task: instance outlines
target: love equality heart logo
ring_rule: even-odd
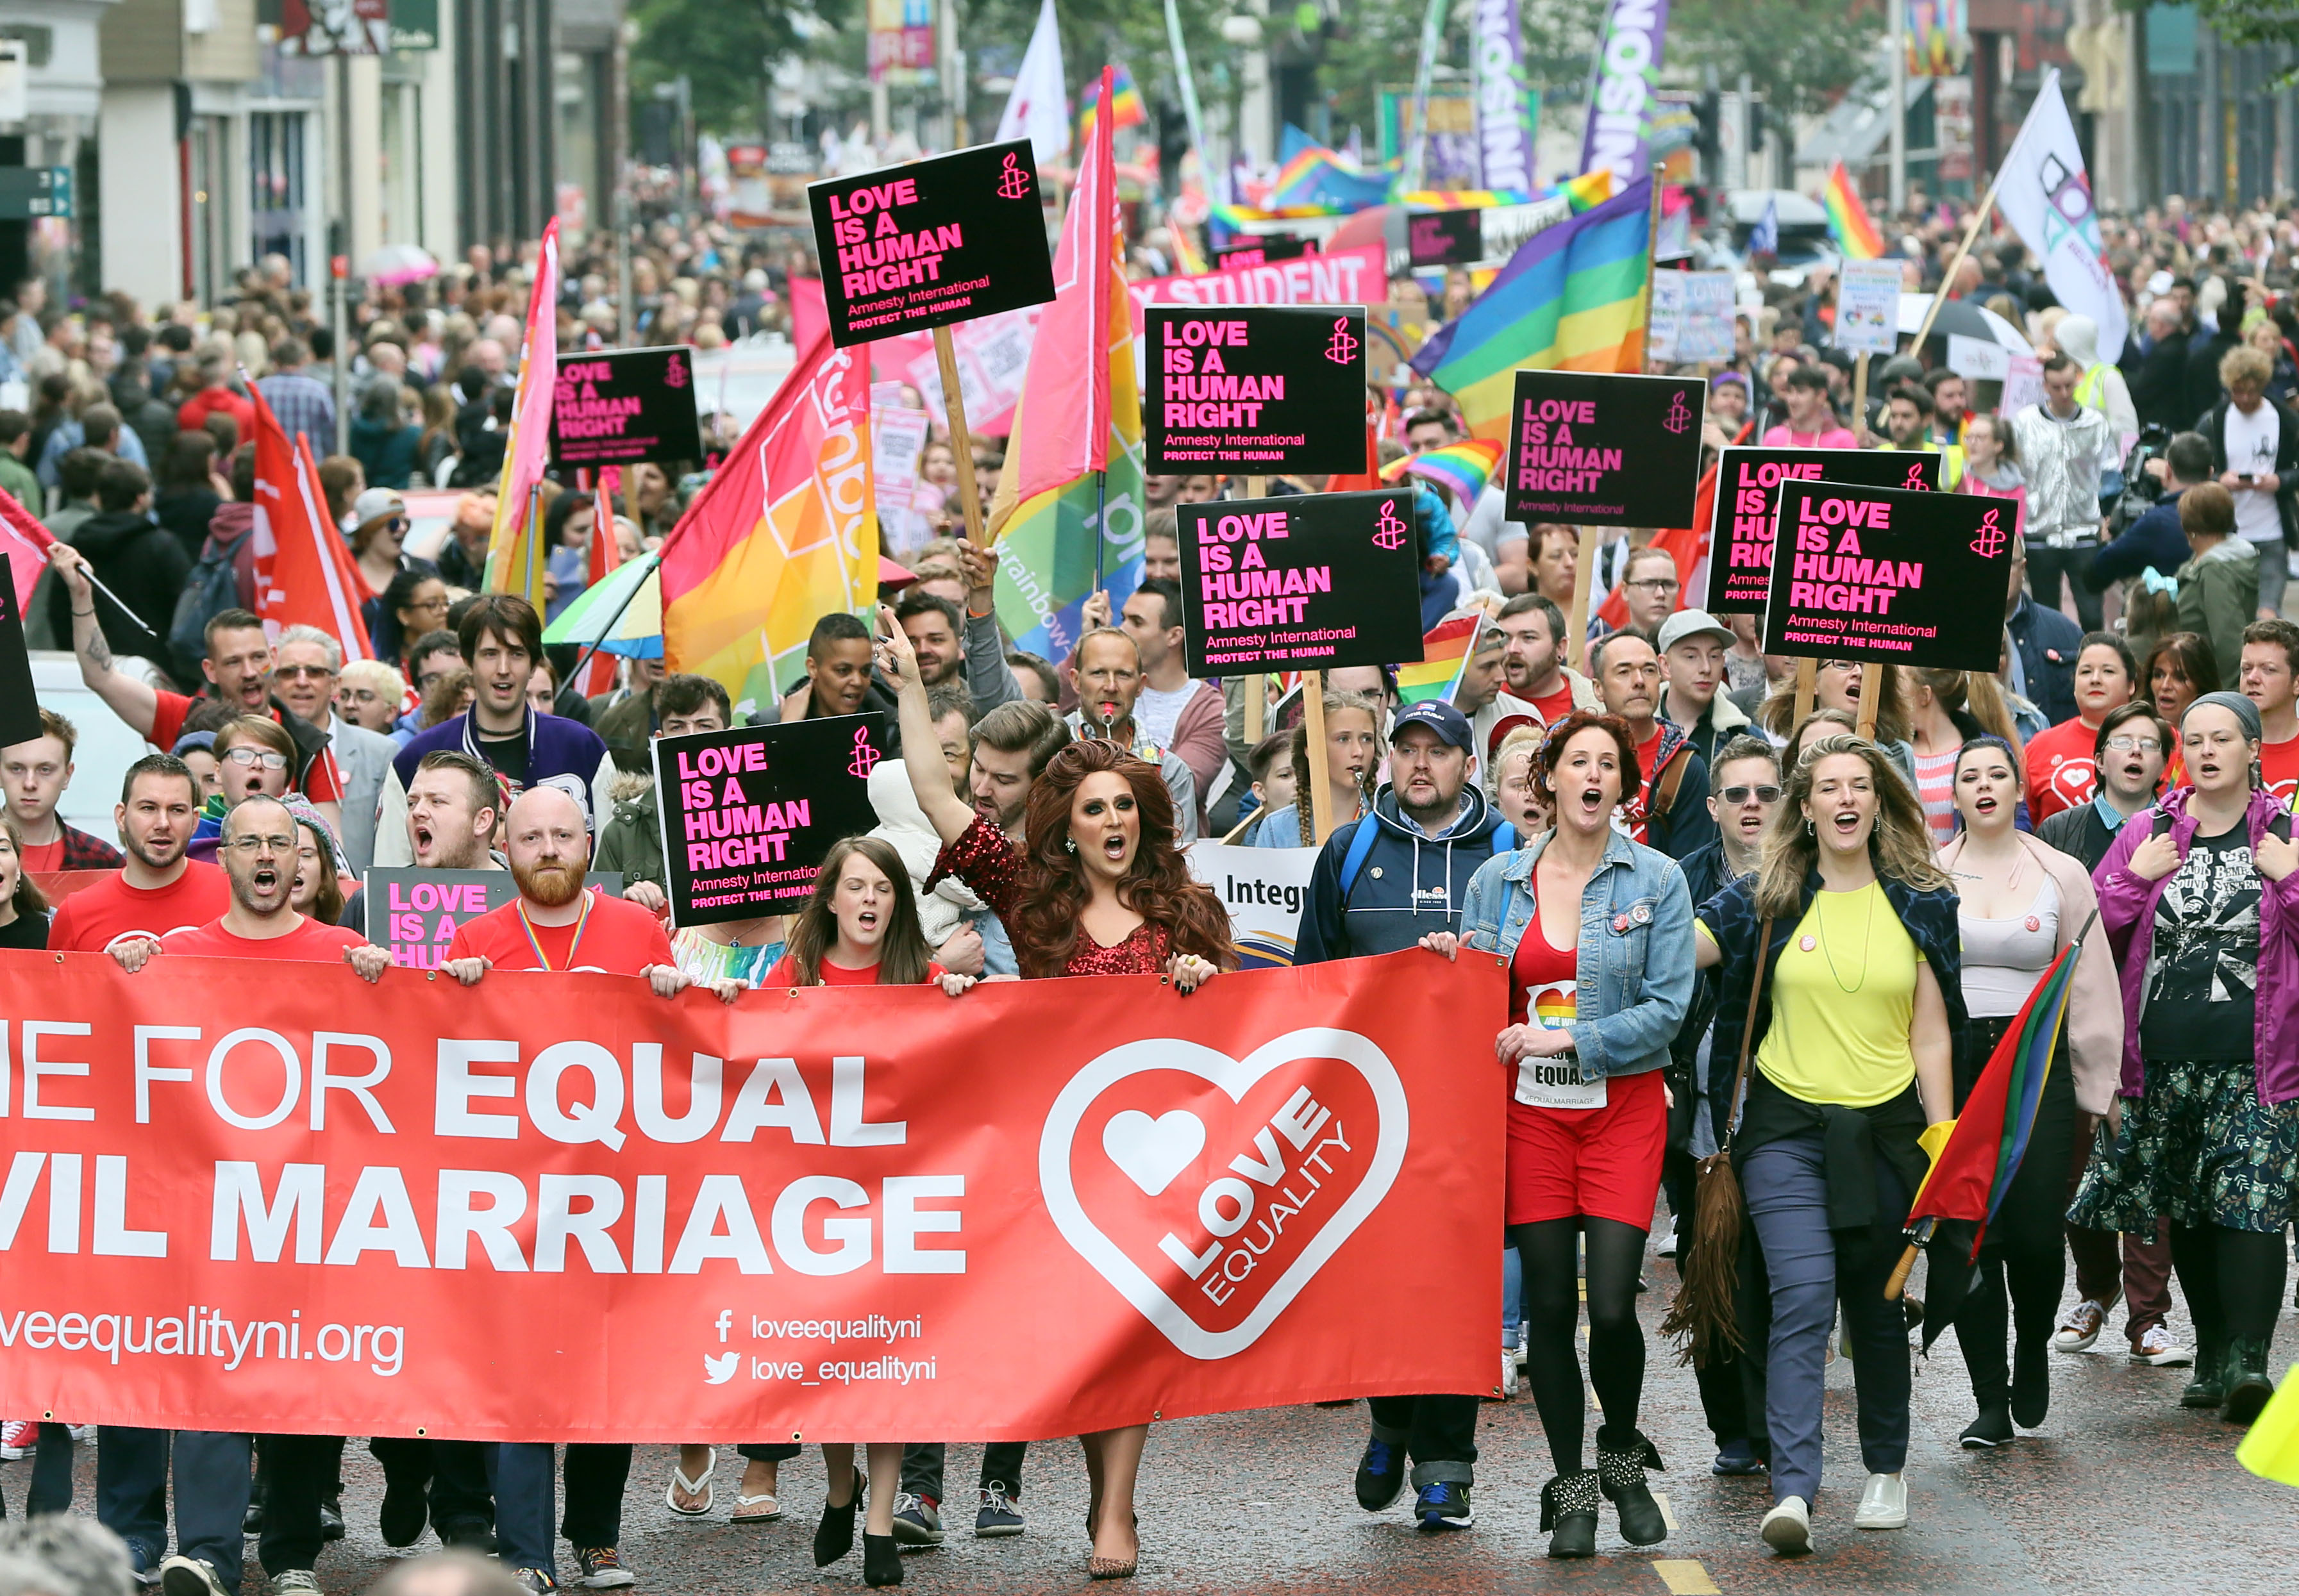
[[[1039,1180],[1050,1216],[1071,1247],[1184,1354],[1212,1361],[1249,1348],[1385,1198],[1403,1162],[1410,1129],[1407,1094],[1391,1060],[1364,1035],[1332,1028],[1304,1028],[1276,1038],[1241,1059],[1193,1042],[1167,1038],[1134,1040],[1108,1051],[1083,1066],[1056,1097],[1041,1137]]]

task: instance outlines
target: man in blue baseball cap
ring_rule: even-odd
[[[1500,819],[1489,807],[1475,781],[1474,734],[1469,720],[1450,703],[1432,699],[1404,708],[1392,722],[1389,781],[1378,790],[1371,815],[1336,829],[1315,862],[1295,960],[1303,964],[1412,947],[1432,932],[1458,932],[1465,889],[1477,867],[1493,855]],[[1367,1511],[1382,1511],[1398,1499],[1409,1475],[1416,1493],[1414,1515],[1421,1530],[1440,1531],[1469,1527],[1479,1398],[1469,1393],[1371,1398],[1372,1435],[1356,1476],[1357,1499]]]

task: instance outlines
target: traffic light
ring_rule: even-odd
[[[1191,133],[1184,111],[1180,106],[1160,100],[1156,105],[1160,187],[1168,200],[1179,194],[1183,158],[1191,147]]]
[[[1767,135],[1766,112],[1764,102],[1752,97],[1747,103],[1746,110],[1747,149],[1753,154],[1764,147]]]
[[[1696,132],[1693,145],[1699,156],[1703,180],[1712,186],[1721,181],[1722,170],[1721,138],[1721,94],[1714,87],[1706,90],[1695,103]]]

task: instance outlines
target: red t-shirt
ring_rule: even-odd
[[[345,928],[328,924],[305,916],[296,929],[278,938],[245,939],[226,930],[220,920],[170,932],[161,939],[163,951],[176,955],[331,963],[341,962],[344,949],[367,945],[365,938]]]
[[[295,789],[315,802],[341,802],[344,794],[344,783],[330,747],[322,749],[305,770]],[[170,750],[181,734],[185,720],[196,699],[164,690],[156,691],[157,702],[149,741],[162,750]],[[275,704],[265,711],[275,723],[283,724],[278,707]]]
[[[533,926],[533,945],[517,900],[461,924],[444,955],[450,960],[485,955],[495,968],[520,971],[569,971],[636,975],[648,967],[677,963],[663,929],[650,912],[624,900],[593,892],[590,911],[577,944],[577,924]],[[535,944],[539,944],[548,964],[537,962]]]
[[[2056,724],[2029,741],[2026,749],[2028,792],[2027,800],[2031,822],[2038,823],[2061,811],[2079,807],[2095,796],[2098,781],[2096,758],[2096,728],[2085,725],[2079,717]],[[2288,746],[2299,751],[2299,741]]]
[[[2294,806],[2295,792],[2299,792],[2299,737],[2278,743],[2262,741],[2261,750],[2262,780],[2264,787],[2288,809]]]
[[[1665,730],[1664,724],[1657,724],[1652,737],[1637,748],[1637,760],[1642,781],[1639,790],[1621,808],[1631,839],[1640,845],[1647,842],[1647,811],[1656,773],[1654,766]]]
[[[1511,1023],[1533,1023],[1548,1030],[1568,1028],[1577,1018],[1577,947],[1557,948],[1549,946],[1536,911],[1523,935],[1511,961]]]
[[[835,963],[826,957],[818,962],[818,985],[828,987],[868,986],[879,984],[879,965],[854,969]],[[760,987],[793,987],[799,984],[799,972],[793,956],[786,953],[760,980]],[[925,980],[938,981],[946,972],[942,966],[930,961]]]
[[[220,917],[232,905],[228,878],[220,868],[204,862],[187,860],[180,876],[167,887],[147,890],[129,886],[120,873],[64,898],[55,911],[47,947],[55,951],[101,952],[125,937],[159,938],[179,930],[203,926]]]
[[[1553,694],[1530,699],[1540,713],[1545,726],[1553,726],[1573,712],[1572,684],[1568,680]]]
[[[24,844],[18,850],[22,870],[29,873],[46,873],[57,872],[62,869],[64,841],[60,834],[56,841],[43,845]]]

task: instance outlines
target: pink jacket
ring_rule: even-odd
[[[2078,1106],[2087,1114],[2104,1115],[2116,1091],[2124,1052],[2124,1010],[2109,931],[2091,877],[2079,860],[2050,847],[2029,833],[2016,833],[2019,843],[2054,881],[2060,898],[2059,933],[2055,954],[2081,934],[2083,950],[2078,955],[2065,1022]],[[1953,873],[1967,837],[1960,831],[1939,850],[1941,867]]]

